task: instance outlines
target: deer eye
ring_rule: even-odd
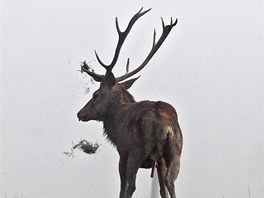
[[[94,93],[93,95],[93,99],[95,99],[100,95],[98,93]]]

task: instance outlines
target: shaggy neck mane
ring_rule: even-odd
[[[110,106],[107,112],[108,112],[103,118],[104,134],[109,142],[111,142],[115,147],[117,143],[116,140],[116,139],[118,135],[118,131],[117,129],[121,119],[122,119],[123,115],[127,113],[127,109],[134,103],[136,102],[131,94],[127,91],[121,91],[117,90],[116,94],[118,94],[120,99],[113,102]]]

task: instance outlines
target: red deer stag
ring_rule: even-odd
[[[135,190],[135,185],[136,175],[139,168],[152,168],[152,172],[156,166],[157,167],[160,189],[160,194],[162,198],[167,198],[167,190],[172,198],[176,198],[174,184],[180,169],[180,159],[183,143],[181,131],[175,109],[170,105],[161,101],[156,102],[152,101],[146,101],[136,102],[131,94],[127,91],[132,85],[137,78],[131,79],[124,82],[120,82],[132,76],[144,68],[162,44],[172,29],[177,24],[177,19],[174,23],[171,17],[170,25],[165,25],[162,18],[163,33],[157,42],[155,40],[156,34],[154,29],[153,43],[152,47],[148,55],[141,65],[134,70],[123,75],[119,77],[115,77],[112,70],[116,63],[122,46],[134,23],[142,16],[150,10],[142,11],[143,8],[132,17],[125,31],[122,32],[119,27],[117,17],[116,20],[116,27],[119,37],[114,56],[110,65],[104,64],[99,57],[95,50],[95,54],[98,61],[106,70],[105,75],[100,75],[91,70],[85,62],[81,65],[81,70],[89,75],[96,81],[100,82],[100,88],[93,93],[93,98],[79,111],[77,115],[80,121],[84,121],[95,120],[103,122],[104,129],[104,133],[109,140],[115,145],[120,156],[119,166],[119,170],[121,182],[120,198],[130,198]],[[129,65],[129,58],[127,61],[127,69]]]

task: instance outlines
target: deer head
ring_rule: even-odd
[[[93,96],[91,100],[79,111],[78,116],[79,120],[82,121],[87,121],[92,120],[103,121],[111,116],[111,115],[121,103],[122,104],[134,102],[134,100],[133,96],[126,91],[133,83],[137,78],[132,79],[122,83],[117,83],[114,78],[113,74],[107,74],[103,82],[101,82],[100,87],[98,90],[93,93]]]
[[[104,64],[95,50],[95,55],[100,65],[104,67],[106,71],[105,75],[100,75],[91,70],[84,60],[83,64],[81,66],[81,71],[86,73],[94,79],[95,81],[100,82],[100,88],[94,92],[93,97],[79,112],[77,115],[80,121],[85,121],[94,120],[103,121],[111,116],[114,110],[114,109],[118,109],[118,105],[128,103],[134,102],[133,96],[127,92],[127,91],[138,78],[134,78],[127,81],[123,81],[137,73],[145,67],[160,47],[170,32],[173,27],[177,24],[177,18],[174,23],[171,17],[170,25],[165,25],[163,20],[161,17],[163,31],[160,37],[156,43],[156,32],[154,28],[152,48],[146,58],[141,65],[134,70],[129,73],[129,66],[130,62],[128,57],[126,67],[127,72],[123,75],[119,77],[115,77],[112,71],[117,61],[123,44],[130,31],[137,20],[152,9],[145,10],[144,12],[142,7],[131,19],[125,31],[121,31],[119,26],[117,17],[115,21],[118,37],[119,35],[118,41],[112,61],[109,65]]]

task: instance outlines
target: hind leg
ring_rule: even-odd
[[[158,162],[158,166],[157,169],[159,182],[160,188],[160,194],[162,198],[167,198],[168,196],[168,195],[165,184],[165,178],[167,167],[166,169],[166,164],[164,159],[162,159]]]
[[[167,166],[167,170],[165,178],[165,183],[168,190],[171,198],[176,198],[175,190],[175,186],[174,184],[177,178],[179,172],[180,166],[180,156],[174,156],[170,162],[169,162]]]

